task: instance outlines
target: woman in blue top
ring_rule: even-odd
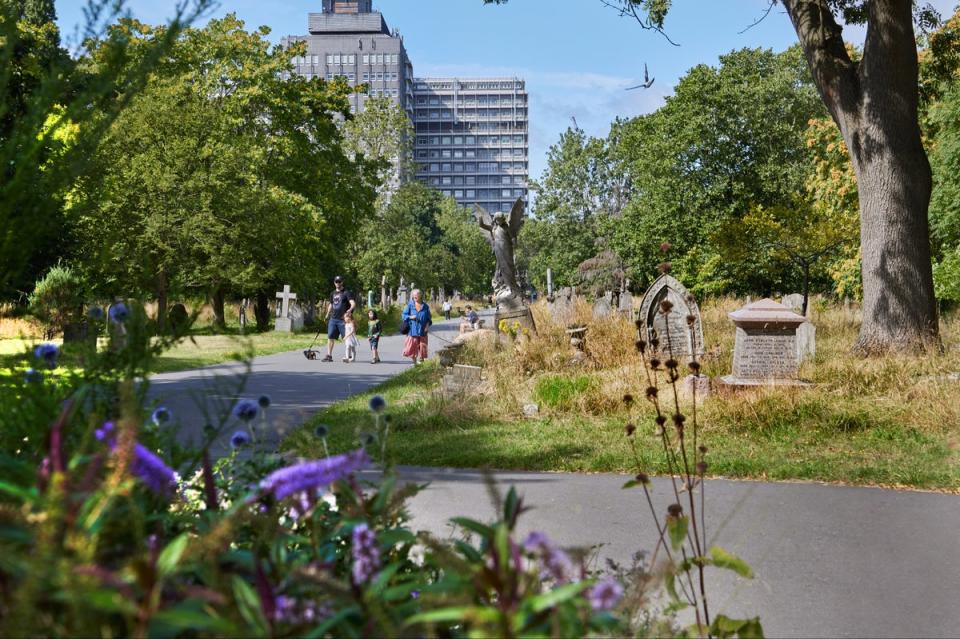
[[[411,293],[411,300],[403,311],[401,319],[408,323],[409,329],[404,345],[403,356],[412,358],[414,365],[428,357],[427,335],[429,328],[432,324],[432,318],[429,306],[422,299],[422,292],[418,289],[414,289]]]

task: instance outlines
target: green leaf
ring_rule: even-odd
[[[540,594],[528,600],[525,605],[530,607],[533,613],[538,613],[553,607],[575,597],[591,585],[590,581],[583,581],[574,583],[567,584]]]
[[[234,636],[238,634],[236,627],[226,619],[216,616],[213,610],[202,608],[198,609],[197,602],[189,600],[171,608],[159,612],[151,618],[148,630],[148,636],[152,639],[160,639],[171,638],[186,635],[194,635],[198,632],[209,631],[221,636]]]
[[[687,536],[689,521],[687,516],[679,517],[667,517],[667,525],[672,546],[674,551],[678,551],[681,547]]]
[[[754,574],[751,568],[745,561],[717,546],[713,546],[710,550],[710,555],[711,561],[716,567],[728,569],[745,578],[753,578]]]
[[[492,540],[494,533],[493,529],[489,526],[468,518],[462,517],[456,517],[449,520],[453,523],[465,529],[475,533],[487,540]]]
[[[623,484],[622,489],[628,489],[642,484],[639,481],[634,479],[635,480],[630,480]]]
[[[398,562],[389,565],[382,571],[377,576],[370,589],[371,596],[380,596],[393,577],[400,568],[402,564]]]
[[[475,563],[482,562],[483,556],[478,550],[469,544],[461,540],[456,540],[454,544],[458,551],[469,561]]]
[[[344,609],[332,616],[324,620],[324,622],[316,627],[310,632],[304,635],[304,639],[317,639],[326,635],[329,631],[346,618],[353,614],[358,614],[362,611],[358,606],[354,605]]]
[[[483,622],[495,621],[499,615],[498,611],[491,608],[472,606],[460,606],[439,609],[418,614],[411,617],[404,623],[406,627],[419,623],[446,623],[476,621]]]
[[[239,612],[249,626],[257,631],[259,636],[265,636],[267,633],[267,623],[263,616],[261,601],[258,595],[250,584],[242,577],[235,575],[232,579],[232,584],[234,596]]]
[[[734,619],[721,615],[717,615],[714,619],[710,627],[710,634],[714,635],[721,639],[725,639],[731,637],[737,637],[741,639],[764,639],[763,631],[758,617],[750,619]]]
[[[520,499],[515,489],[512,485],[508,492],[504,505],[504,520],[512,527],[516,521],[520,505]]]
[[[189,533],[182,533],[166,546],[159,556],[157,563],[158,578],[162,579],[174,572],[187,546],[189,539]]]
[[[25,502],[33,501],[37,496],[37,492],[35,487],[25,488],[4,481],[0,481],[0,492],[5,493],[18,498]]]

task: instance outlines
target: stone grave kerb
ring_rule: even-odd
[[[679,325],[689,343],[690,331],[686,321],[686,315],[694,315],[692,354],[702,358],[704,351],[704,341],[701,315],[699,307],[695,299],[681,282],[665,272],[652,283],[644,295],[637,315],[638,319],[646,329],[646,336],[648,340],[652,337],[655,322],[660,311],[660,305],[663,300],[668,300],[673,303],[673,313],[682,313],[682,321]],[[661,342],[665,339],[663,335],[657,335]],[[689,357],[692,353],[677,354]],[[665,344],[660,350],[666,351]],[[677,335],[672,337],[677,340]]]

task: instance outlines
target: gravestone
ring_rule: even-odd
[[[239,308],[239,324],[241,331],[244,331],[247,325],[247,310],[249,303],[249,298],[243,298],[240,303]]]
[[[798,326],[797,331],[797,336],[798,358],[801,361],[808,358],[813,359],[816,353],[816,328],[809,320]]]
[[[619,303],[618,312],[630,319],[633,317],[634,309],[634,303],[632,294],[628,291],[621,292]]]
[[[409,300],[408,296],[409,290],[404,282],[404,278],[402,276],[400,279],[400,284],[397,290],[397,302],[399,306],[404,307],[408,304]]]
[[[732,374],[722,378],[723,383],[732,386],[785,385],[809,385],[797,378],[801,359],[801,349],[797,335],[798,329],[806,321],[804,317],[771,299],[763,299],[728,314],[736,327],[736,333]]]
[[[388,297],[386,285],[386,276],[384,275],[381,279],[381,310],[386,311],[388,307]]]
[[[471,394],[476,391],[481,382],[481,368],[474,366],[455,364],[443,378],[441,386],[443,395],[446,399],[453,399]]]
[[[638,318],[645,331],[647,341],[651,343],[654,337],[658,339],[657,353],[664,356],[671,356],[677,359],[690,359],[694,356],[701,357],[704,352],[704,346],[701,313],[695,299],[680,282],[668,274],[662,274],[647,290],[641,302]],[[672,303],[671,311],[666,315],[661,312],[661,304],[665,299]],[[688,325],[688,315],[693,317],[693,326]]]
[[[275,322],[275,331],[280,332],[291,332],[293,329],[293,322],[290,316],[290,303],[298,298],[296,294],[291,292],[289,285],[284,285],[283,291],[276,293],[276,298],[282,301],[278,305],[278,313]]]
[[[553,286],[552,269],[548,268],[546,272],[547,286],[547,299],[552,301],[553,297]]]
[[[306,318],[306,313],[299,303],[291,303],[288,315],[291,323],[291,330],[295,332],[303,329]]]
[[[799,314],[802,314],[804,296],[801,294],[795,293],[784,296],[781,300],[781,304]]]
[[[557,291],[553,298],[548,301],[548,309],[554,323],[564,327],[574,319],[576,310],[576,297],[573,289],[569,287],[565,287]]]
[[[594,319],[601,319],[610,316],[613,312],[613,306],[611,302],[612,293],[608,292],[605,296],[596,300],[593,307],[592,313]]]

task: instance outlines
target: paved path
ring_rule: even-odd
[[[760,615],[767,637],[957,637],[960,628],[960,496],[814,484],[712,480],[707,483],[708,539],[745,559],[757,573],[753,580],[738,579],[725,571],[711,571],[708,594],[711,611],[744,616]],[[623,491],[624,475],[501,472],[496,477],[503,486],[515,485],[527,504],[535,508],[521,519],[522,530],[543,529],[561,545],[585,547],[603,543],[598,554],[628,565],[634,552],[654,548],[656,534],[642,491]],[[412,501],[415,526],[441,534],[449,534],[448,518],[467,514],[486,521],[493,513],[483,476],[475,471],[404,468],[401,474],[412,481],[430,482],[430,486]],[[654,479],[654,495],[662,512],[672,500],[666,480]]]
[[[709,589],[712,611],[761,616],[768,636],[821,637],[876,637],[959,636],[960,619],[960,496],[793,483],[713,481],[708,482],[708,531],[712,541],[742,556],[756,570],[756,579],[744,582],[718,572]],[[653,548],[655,536],[641,493],[622,491],[623,476],[507,472],[496,475],[503,485],[514,484],[534,510],[523,519],[523,527],[545,530],[561,544],[575,546],[603,544],[598,555],[626,563],[635,551]],[[411,365],[399,357],[402,338],[396,335],[382,339],[383,364],[308,361],[299,351],[256,358],[243,397],[272,396],[270,414],[274,441],[326,405],[370,388]],[[402,468],[408,479],[432,482],[411,504],[415,527],[445,534],[448,517],[467,514],[484,520],[492,514],[481,474],[474,471]],[[229,411],[238,392],[223,381],[243,369],[236,365],[154,376],[151,390],[184,421],[185,437],[195,436],[205,421],[198,406],[208,411]],[[455,322],[436,324],[432,352],[457,332]],[[654,488],[665,510],[667,491],[660,481]],[[227,449],[221,440],[216,453]]]
[[[373,387],[411,366],[410,360],[401,357],[403,335],[381,337],[380,348],[382,363],[369,364],[369,351],[365,339],[361,339],[357,362],[343,363],[344,346],[340,343],[335,346],[333,363],[306,359],[302,351],[309,346],[313,336],[304,336],[303,349],[254,358],[249,376],[243,377],[245,366],[238,363],[211,366],[194,370],[154,375],[150,380],[150,396],[171,410],[180,424],[180,438],[182,442],[199,441],[206,423],[218,426],[230,412],[238,397],[257,398],[261,395],[268,395],[272,401],[268,413],[270,425],[264,439],[269,442],[276,442],[324,407]],[[431,328],[430,352],[432,356],[458,333],[459,319],[438,322]],[[220,436],[211,449],[216,458],[229,451],[229,438],[234,430],[235,421],[227,420]],[[322,351],[320,357],[325,356],[325,335],[314,348]]]

